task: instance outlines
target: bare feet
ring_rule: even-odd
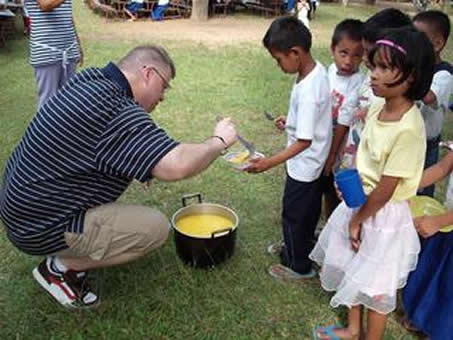
[[[358,332],[354,332],[348,328],[330,328],[330,331],[327,331],[328,327],[322,327],[318,329],[317,334],[318,338],[321,339],[326,340],[330,340],[332,336],[332,334],[341,339],[359,340],[359,334]]]

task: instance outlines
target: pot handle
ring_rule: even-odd
[[[214,236],[217,234],[223,233],[229,231],[229,233],[231,233],[233,229],[234,228],[227,228],[223,229],[217,230],[211,233],[211,237],[212,239],[216,237]]]
[[[183,207],[186,207],[187,205],[186,201],[189,199],[196,198],[198,198],[198,201],[201,205],[202,201],[202,198],[201,193],[193,193],[195,194],[191,194],[183,195],[182,199],[182,203]]]

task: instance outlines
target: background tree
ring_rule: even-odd
[[[192,0],[192,5],[191,20],[200,21],[207,21],[208,19],[209,0]]]

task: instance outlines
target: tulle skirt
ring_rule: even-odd
[[[413,224],[408,202],[388,203],[373,216],[362,223],[361,236],[361,243],[358,252],[354,252],[351,247],[349,231],[349,223],[356,209],[348,208],[343,201],[332,214],[320,235],[318,241],[309,257],[321,266],[320,276],[322,287],[328,291],[336,291],[330,302],[332,308],[340,305],[351,306],[361,305],[383,314],[388,314],[396,308],[396,296],[397,290],[406,284],[409,273],[415,269],[420,248],[420,242]]]
[[[445,233],[439,232],[425,240],[422,240],[422,250],[419,257],[419,262],[415,271],[411,273],[406,286],[403,291],[403,300],[404,308],[409,319],[415,327],[427,334],[431,340],[444,340],[453,338],[453,287],[452,283],[453,275],[453,232]]]

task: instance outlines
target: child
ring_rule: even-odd
[[[438,216],[425,216],[416,218],[414,222],[418,232],[423,238],[422,243],[422,248],[416,270],[410,275],[403,293],[403,303],[409,321],[404,325],[412,330],[418,329],[428,335],[431,340],[438,340],[451,339],[453,332],[453,290],[451,286],[451,280],[453,276],[453,232],[438,232],[442,227],[453,224],[453,178],[451,174],[453,170],[453,151],[452,150],[439,162],[425,171],[420,184],[422,188],[432,184],[450,175],[446,201],[449,212]]]
[[[359,209],[350,209],[342,202],[333,213],[322,232],[310,258],[322,266],[320,274],[321,283],[324,289],[336,292],[330,303],[333,308],[343,304],[349,308],[348,327],[332,329],[338,338],[359,339],[362,331],[362,310],[365,305],[368,310],[366,340],[383,339],[387,315],[395,309],[397,290],[405,285],[409,272],[415,269],[420,243],[412,219],[407,199],[415,195],[422,174],[426,145],[423,119],[414,101],[422,98],[428,92],[434,69],[434,53],[431,43],[425,35],[412,28],[402,28],[393,30],[377,41],[368,56],[371,67],[371,86],[375,95],[385,99],[384,103],[373,104],[368,114],[357,156],[357,168],[361,176],[368,201]],[[328,339],[327,330],[321,326],[316,332],[319,339]]]
[[[355,167],[355,157],[360,140],[360,136],[364,126],[365,117],[371,104],[376,98],[373,94],[370,85],[369,73],[359,89],[359,102],[358,106],[354,111],[353,118],[351,122],[346,142],[343,148],[340,152],[340,168],[346,168]],[[393,28],[397,28],[409,25],[412,25],[411,19],[399,10],[392,8],[387,8],[377,13],[371,17],[364,23],[363,30],[362,44],[364,49],[363,62],[368,69],[370,65],[367,58],[367,54],[374,44],[383,34],[387,30]]]
[[[28,37],[30,33],[30,18],[28,14],[28,11],[25,5],[25,0],[21,0],[22,8],[23,23],[24,25],[24,32],[23,30],[24,35]]]
[[[282,217],[284,246],[280,247],[281,243],[270,246],[271,252],[279,252],[281,263],[270,267],[269,274],[276,278],[297,280],[314,277],[316,273],[308,256],[313,246],[314,231],[320,215],[321,207],[321,181],[320,177],[330,147],[332,130],[330,93],[327,74],[325,68],[313,58],[310,52],[312,40],[310,31],[296,17],[282,17],[273,21],[263,40],[264,46],[285,73],[297,74],[292,90],[287,118],[280,117],[275,120],[277,128],[286,130],[288,137],[287,148],[270,157],[252,160],[250,166],[244,170],[253,173],[263,172],[286,161],[287,177],[284,192]]]
[[[144,7],[144,0],[130,0],[126,5],[124,10],[125,12],[130,18],[128,21],[133,21],[137,20],[138,11],[142,10]]]
[[[340,202],[337,196],[333,181],[333,173],[338,167],[339,155],[339,151],[344,142],[346,136],[352,119],[353,111],[359,104],[359,90],[366,76],[359,71],[359,67],[362,60],[363,53],[362,40],[362,30],[363,24],[360,20],[352,19],[345,19],[336,26],[333,34],[331,46],[331,51],[334,62],[328,67],[328,74],[332,100],[333,140],[324,170],[323,181],[324,200],[327,219]]]
[[[169,6],[170,1],[168,0],[159,0],[157,4],[153,7],[153,9],[151,13],[151,17],[153,21],[162,21],[164,18],[165,12]]]
[[[307,0],[299,0],[297,3],[297,16],[300,21],[309,29],[310,28],[309,23],[308,14],[310,10],[310,6]]]
[[[439,146],[444,118],[448,110],[449,98],[453,88],[453,68],[451,64],[442,60],[440,55],[447,42],[450,32],[450,21],[448,15],[440,11],[434,10],[431,10],[417,14],[413,19],[414,25],[421,31],[426,33],[434,47],[436,61],[434,78],[430,90],[420,103],[419,107],[425,121],[427,140],[427,150],[425,162],[425,168],[429,167],[437,162],[439,157]],[[418,193],[433,197],[435,189],[434,183]]]

